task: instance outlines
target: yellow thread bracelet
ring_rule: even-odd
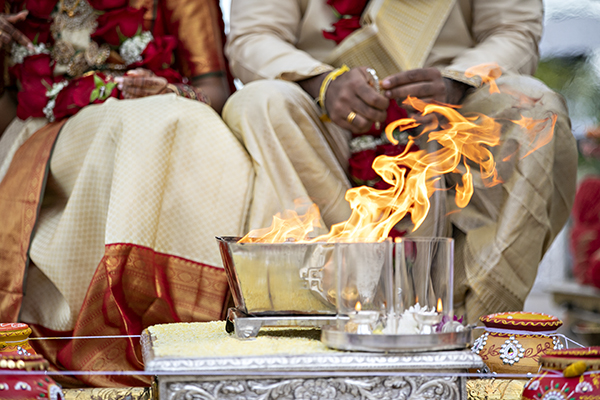
[[[323,80],[320,88],[318,100],[318,104],[320,105],[322,112],[320,119],[324,122],[330,122],[325,106],[325,95],[329,85],[333,81],[343,74],[349,71],[349,69],[345,64],[342,67],[334,70],[327,74]]]

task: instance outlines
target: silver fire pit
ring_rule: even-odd
[[[242,340],[256,337],[262,327],[322,327],[326,325],[343,323],[348,317],[338,315],[337,302],[352,301],[352,309],[359,298],[364,308],[374,307],[378,313],[385,314],[384,304],[391,308],[391,260],[393,247],[391,242],[353,243],[238,243],[238,237],[217,237],[223,262],[236,308],[229,310],[227,330]],[[340,275],[345,279],[343,287],[351,289],[340,298]],[[351,272],[348,278],[340,273],[348,268]]]
[[[262,327],[289,326],[303,327],[307,326],[320,327],[333,323],[337,320],[335,306],[327,297],[326,291],[323,287],[324,267],[332,263],[334,244],[320,243],[309,244],[287,243],[274,244],[252,243],[238,243],[239,237],[217,237],[223,262],[236,308],[229,309],[226,329],[240,339],[250,339],[256,337]]]

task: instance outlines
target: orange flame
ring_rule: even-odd
[[[498,64],[494,63],[488,63],[475,66],[470,68],[465,71],[465,77],[470,78],[477,76],[481,78],[483,84],[490,83],[490,93],[501,93],[495,81],[498,78],[502,75],[502,70]]]
[[[250,242],[279,243],[289,241],[299,240],[308,236],[315,228],[320,227],[320,213],[317,204],[310,204],[307,211],[303,215],[299,215],[297,211],[293,210],[287,210],[283,213],[277,213],[273,218],[271,227],[258,229],[252,231],[241,239],[240,242]],[[302,208],[303,204],[296,200],[296,208]]]
[[[438,298],[436,310],[440,313],[443,312],[443,307],[441,298]]]
[[[423,115],[442,116],[424,128],[420,136],[410,138],[403,153],[393,157],[383,155],[376,158],[372,165],[377,174],[392,187],[382,190],[364,186],[348,189],[345,198],[350,204],[353,213],[347,221],[333,225],[329,233],[310,239],[309,235],[320,220],[317,206],[310,207],[309,212],[301,216],[294,212],[288,212],[285,218],[278,214],[274,219],[271,227],[250,232],[240,242],[267,242],[271,243],[289,241],[305,242],[328,241],[379,241],[385,239],[396,224],[409,214],[415,230],[423,223],[430,209],[430,197],[438,188],[437,182],[446,174],[461,174],[461,183],[455,187],[455,202],[458,208],[466,208],[474,192],[472,166],[478,165],[484,185],[491,186],[501,183],[496,168],[496,162],[490,148],[500,144],[501,125],[492,118],[482,115],[463,116],[454,107],[440,103],[430,104],[409,96],[403,103],[419,111]],[[556,114],[542,120],[535,120],[524,117],[520,120],[512,122],[521,126],[531,134],[530,144],[534,147],[525,156],[551,141],[556,120]],[[494,80],[502,74],[497,64],[487,64],[467,70],[467,77],[480,76],[483,82],[490,84],[490,93],[500,93]],[[388,140],[395,144],[399,143],[393,136],[393,131],[397,128],[402,131],[419,126],[415,119],[405,118],[390,123],[385,130]],[[435,141],[440,145],[438,150],[430,152],[424,150],[410,151],[418,138],[426,133],[428,142]]]
[[[512,120],[512,122],[523,127],[530,138],[530,145],[531,149],[521,158],[524,158],[531,154],[537,149],[549,143],[552,139],[557,117],[555,114],[553,114],[547,118],[539,120],[535,120],[531,118],[522,116],[522,119],[516,121]]]
[[[355,310],[356,312],[360,312],[362,310],[362,306],[360,301],[357,301],[356,305],[355,306]]]

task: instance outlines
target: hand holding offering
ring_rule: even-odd
[[[330,84],[325,97],[325,107],[331,120],[339,126],[355,133],[363,133],[369,130],[374,123],[379,122],[381,123],[385,121],[387,108],[389,104],[389,100],[377,92],[379,91],[368,83],[372,79],[367,71],[367,67],[360,67],[354,68],[340,76]]]

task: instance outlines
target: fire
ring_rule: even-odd
[[[470,78],[477,76],[481,78],[483,84],[490,84],[490,93],[500,93],[500,91],[495,81],[495,80],[501,76],[502,72],[501,68],[497,64],[493,63],[488,63],[475,66],[470,68],[465,71],[465,77]]]
[[[305,214],[299,215],[295,210],[287,210],[283,213],[278,213],[273,217],[273,221],[271,227],[254,230],[239,241],[243,242],[279,243],[291,240],[305,238],[313,231],[315,227],[320,227],[320,214],[318,208],[315,204],[310,204]],[[302,202],[295,201],[296,208],[303,208]]]
[[[437,306],[436,309],[438,313],[444,312],[443,311],[443,307],[441,298],[438,298],[437,302]]]
[[[362,310],[362,306],[360,301],[357,301],[356,305],[355,306],[355,310],[356,312],[360,312]]]
[[[524,128],[530,138],[530,144],[531,150],[522,157],[525,157],[529,155],[539,148],[549,143],[552,139],[555,126],[557,120],[557,116],[553,114],[548,117],[547,119],[535,120],[531,118],[522,116],[521,120],[514,121],[510,121],[521,126]]]
[[[466,116],[460,114],[455,107],[439,103],[427,103],[415,98],[409,97],[402,103],[417,109],[423,116],[432,114],[436,116],[433,123],[424,127],[419,137],[411,137],[404,152],[396,156],[379,156],[374,161],[372,167],[383,180],[392,186],[388,189],[382,190],[364,186],[349,189],[345,196],[353,212],[348,220],[332,226],[329,233],[310,239],[309,235],[320,220],[317,207],[313,205],[304,216],[289,210],[285,216],[275,216],[271,227],[252,231],[239,242],[265,242],[272,243],[288,241],[304,242],[367,241],[379,241],[385,239],[393,227],[409,214],[415,230],[423,223],[431,207],[429,199],[438,188],[437,182],[446,174],[459,174],[461,183],[455,187],[455,203],[459,209],[467,206],[474,192],[472,168],[478,165],[485,186],[492,186],[502,182],[497,173],[495,160],[490,148],[499,145],[502,125],[492,118],[481,114]],[[556,114],[542,120],[535,120],[526,117],[512,122],[524,128],[530,136],[532,148],[525,156],[551,141],[556,121]],[[480,76],[484,83],[489,83],[491,93],[501,93],[494,80],[501,75],[501,69],[495,64],[487,64],[467,70],[466,76]],[[403,131],[419,125],[415,119],[405,118],[392,123],[385,128],[387,139],[394,144],[398,143],[391,133],[397,128]],[[426,133],[428,142],[435,141],[439,144],[439,149],[430,153],[425,150],[409,151],[420,137]]]

